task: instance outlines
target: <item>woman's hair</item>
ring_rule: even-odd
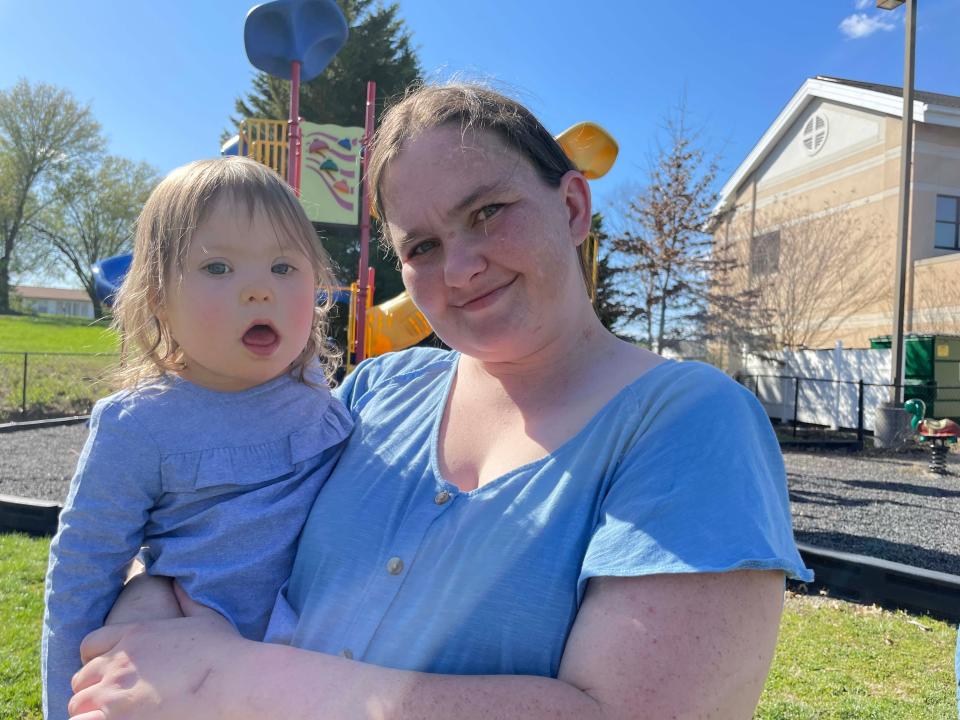
[[[577,168],[554,138],[528,109],[516,101],[479,84],[465,83],[452,84],[412,86],[402,99],[387,109],[381,120],[373,141],[367,171],[367,181],[373,210],[380,219],[384,239],[389,241],[382,190],[383,177],[387,167],[400,153],[404,144],[427,130],[448,124],[455,124],[464,132],[471,130],[492,132],[520,155],[530,161],[539,177],[551,187],[558,187],[565,173]],[[579,253],[582,274],[587,287],[591,273],[583,253]]]
[[[305,348],[291,368],[302,382],[306,366],[317,358],[328,378],[339,361],[339,353],[327,341],[327,316],[332,303],[334,281],[328,256],[322,247],[316,232],[291,188],[271,169],[255,161],[240,157],[224,157],[193,162],[174,170],[158,184],[149,197],[136,223],[132,263],[114,303],[113,325],[122,338],[121,362],[113,380],[121,387],[130,387],[184,367],[179,346],[157,312],[177,288],[194,233],[219,201],[228,200],[250,217],[256,212],[266,212],[278,236],[290,240],[310,258],[316,287],[325,291],[325,301],[315,309],[312,329]]]

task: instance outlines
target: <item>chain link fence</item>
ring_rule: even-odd
[[[120,359],[117,354],[97,354],[41,352],[6,352],[0,352],[0,422],[22,421],[87,414],[96,400],[110,392],[110,387],[105,378]]]

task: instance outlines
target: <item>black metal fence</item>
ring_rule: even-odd
[[[855,413],[842,413],[855,422],[850,423],[836,422],[837,426],[856,431],[858,443],[862,446],[865,433],[867,429],[866,414],[871,413],[884,401],[890,398],[892,383],[873,383],[862,380],[842,380],[834,378],[819,378],[790,375],[758,374],[740,374],[739,381],[752,390],[759,400],[768,405],[792,406],[790,423],[795,437],[801,422],[801,409],[805,400],[811,415],[822,417],[831,414],[831,410],[823,408],[826,394],[821,388],[825,385],[837,388],[845,387],[855,389]],[[906,400],[915,397],[925,400],[929,413],[933,407],[939,391],[960,391],[960,386],[947,386],[930,383],[913,382],[899,385]],[[787,381],[786,391],[792,391],[792,403],[788,396],[770,399],[764,396],[760,386],[763,379]],[[805,397],[805,391],[809,391],[810,397]],[[780,413],[780,419],[787,421]],[[813,423],[823,425],[830,423]]]
[[[119,356],[115,354],[36,352],[5,352],[0,352],[0,422],[31,420],[88,413],[96,399],[110,392],[105,377],[115,365]]]

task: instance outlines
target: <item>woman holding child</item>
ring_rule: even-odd
[[[591,225],[589,185],[538,121],[523,106],[481,87],[455,85],[418,89],[386,113],[370,158],[370,188],[385,235],[400,259],[405,286],[450,351],[414,349],[366,361],[336,391],[355,422],[353,432],[304,525],[290,579],[280,593],[264,643],[242,638],[222,617],[177,592],[187,618],[106,627],[87,637],[70,707],[73,718],[459,718],[746,718],[752,715],[773,656],[786,575],[810,579],[793,543],[782,459],[764,412],[749,393],[707,365],[669,361],[619,340],[601,326],[589,301],[578,251]]]

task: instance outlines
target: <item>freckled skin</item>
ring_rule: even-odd
[[[561,191],[542,182],[531,164],[490,133],[461,133],[459,128],[443,126],[426,131],[406,145],[386,171],[382,183],[387,227],[394,244],[413,234],[417,241],[397,247],[405,286],[441,338],[451,347],[483,360],[500,360],[525,354],[567,332],[571,318],[580,317],[586,292],[576,261],[577,246],[583,241],[566,225]],[[501,299],[483,311],[471,312],[457,307],[464,301],[510,282]],[[479,188],[491,188],[463,208],[456,206]]]

